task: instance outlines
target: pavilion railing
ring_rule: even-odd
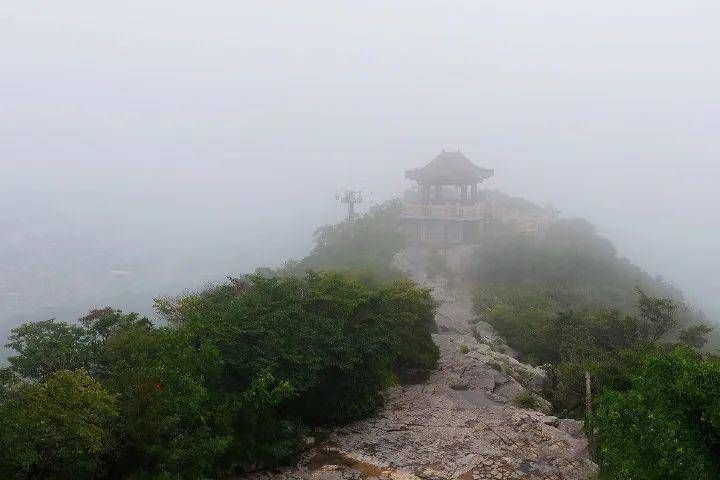
[[[439,205],[433,204],[411,204],[405,203],[403,206],[403,215],[409,217],[453,218],[459,218],[476,219],[484,218],[487,212],[486,206],[481,204],[477,205],[443,204]]]

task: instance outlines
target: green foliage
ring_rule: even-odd
[[[215,402],[205,385],[210,380],[217,381],[220,358],[210,345],[196,349],[186,331],[153,326],[146,318],[107,309],[92,312],[77,325],[51,321],[26,324],[13,330],[8,346],[16,349],[17,355],[10,358],[12,372],[21,377],[41,380],[63,369],[83,367],[115,397],[119,417],[113,425],[113,434],[116,440],[113,453],[118,458],[108,467],[112,475],[121,475],[138,470],[156,472],[198,474],[208,470],[223,453],[229,438],[226,432],[213,423]]]
[[[653,278],[625,259],[619,258],[610,242],[596,234],[592,225],[581,219],[568,219],[554,222],[543,237],[538,239],[516,234],[501,235],[488,241],[480,251],[474,278],[481,285],[493,284],[518,286],[528,282],[538,284],[551,289],[565,308],[580,309],[605,307],[611,305],[623,311],[630,311],[635,305],[634,289],[638,287],[651,296],[671,299],[677,302],[682,301],[682,293],[658,278]]]
[[[537,409],[540,404],[538,399],[535,394],[528,390],[524,390],[519,393],[513,398],[513,404],[519,407],[529,409]]]
[[[547,338],[538,334],[557,314],[560,310],[560,304],[544,293],[543,289],[536,285],[525,285],[517,288],[506,286],[487,286],[479,289],[476,293],[474,300],[474,310],[478,320],[488,323],[515,348],[520,350],[525,360],[536,364],[545,363],[548,354],[547,347],[542,344]]]
[[[59,370],[72,370],[80,368],[88,368],[92,358],[92,345],[93,337],[82,327],[52,320],[28,323],[13,329],[6,346],[16,351],[18,355],[8,359],[14,371],[21,376],[31,379],[39,379],[50,373]]]
[[[475,311],[479,319],[488,323],[516,349],[524,360],[537,365],[543,365],[548,374],[549,386],[546,394],[560,414],[580,417],[583,413],[584,371],[592,374],[594,388],[598,391],[610,388],[626,388],[633,373],[646,356],[658,350],[654,343],[659,336],[665,336],[671,333],[664,329],[676,324],[674,320],[666,317],[664,313],[676,311],[673,302],[647,296],[638,291],[638,315],[621,314],[617,309],[587,310],[567,310],[551,289],[529,284],[518,287],[488,287],[477,292],[475,300]]]
[[[383,281],[393,280],[401,277],[400,273],[390,267],[393,256],[405,246],[405,241],[400,229],[401,202],[397,199],[372,207],[368,213],[355,219],[355,233],[351,238],[347,222],[320,227],[315,233],[315,245],[310,254],[298,263],[289,265],[290,273],[302,273],[310,270],[319,271],[335,271],[348,272],[364,280],[379,279]]]
[[[703,324],[703,316],[686,308],[680,292],[658,279],[653,279],[624,259],[619,259],[610,243],[596,235],[590,225],[582,221],[562,221],[554,225],[542,239],[533,239],[505,234],[489,241],[482,251],[476,278],[482,283],[475,294],[475,312],[479,320],[490,323],[526,361],[542,365],[549,375],[545,394],[559,414],[580,417],[584,414],[584,373],[591,373],[593,393],[599,397],[587,431],[593,433],[603,478],[622,479],[718,479],[720,451],[720,373],[717,361],[704,361],[698,352],[687,347],[672,348],[672,340],[696,349],[703,348],[711,328]]]
[[[673,300],[669,299],[649,297],[641,289],[635,288],[638,295],[638,307],[641,317],[644,321],[642,327],[645,334],[651,341],[657,341],[664,337],[674,330],[678,327],[678,321],[676,317],[678,306]]]
[[[8,367],[2,367],[0,370],[0,402],[2,401],[11,389],[18,381],[17,377],[12,369]]]
[[[585,387],[584,380],[585,371],[591,374],[592,386],[594,393],[612,390],[623,390],[629,387],[631,379],[636,373],[638,369],[649,356],[662,353],[663,348],[654,344],[640,343],[630,348],[617,351],[596,351],[585,357],[572,357],[564,359],[555,364],[546,365],[548,380],[545,394],[560,415],[581,418],[584,414]]]
[[[480,249],[476,278],[480,283],[474,302],[477,318],[490,324],[528,362],[545,366],[550,379],[550,388],[546,393],[559,413],[580,417],[583,412],[582,392],[584,371],[590,371],[593,375],[595,388],[600,391],[606,388],[626,388],[633,371],[658,341],[671,339],[680,325],[698,324],[698,315],[686,308],[680,292],[659,279],[653,279],[626,260],[618,258],[611,243],[596,234],[593,227],[583,220],[564,220],[554,223],[542,238],[529,238],[516,234],[506,234],[490,240]],[[707,333],[700,327],[689,327],[680,340],[697,345]]]
[[[111,422],[116,415],[115,398],[95,380],[82,370],[59,370],[48,374],[38,383],[23,383],[15,386],[6,393],[0,406],[0,449],[3,453],[0,457],[0,472],[3,478],[48,478],[73,480],[95,478],[95,474],[102,469],[102,459],[112,445]]]
[[[631,388],[623,392],[611,391],[605,393],[597,401],[596,410],[592,418],[600,465],[610,479],[638,478],[649,479],[714,479],[720,476],[720,387],[720,364],[705,362],[696,352],[686,348],[677,348],[667,354],[651,356],[633,380]]]
[[[116,474],[126,475],[136,471],[160,472],[191,477],[211,472],[226,450],[231,440],[231,429],[224,424],[224,419],[218,409],[222,407],[224,399],[214,394],[210,387],[220,380],[221,359],[216,348],[210,344],[196,345],[190,332],[181,329],[157,328],[139,319],[117,330],[104,341],[106,370],[102,378],[109,389],[119,396],[120,421],[116,425],[118,436],[122,439],[117,450],[123,461],[116,464]]]
[[[341,422],[365,416],[375,409],[379,400],[378,393],[399,375],[411,370],[432,368],[437,360],[437,350],[429,334],[433,325],[435,304],[428,291],[417,288],[411,281],[399,280],[373,291],[361,282],[340,274],[311,272],[304,279],[249,277],[245,285],[238,283],[178,301],[186,307],[183,313],[184,325],[218,346],[227,366],[240,381],[246,383],[257,372],[269,369],[278,377],[289,381],[297,395],[286,407],[297,416],[313,423],[328,421]]]
[[[17,350],[8,369],[0,371],[0,446],[15,453],[0,462],[4,477],[30,475],[34,478],[166,478],[179,479],[214,478],[252,466],[275,466],[292,458],[302,446],[307,426],[343,423],[371,414],[380,403],[382,391],[399,377],[434,368],[439,354],[430,336],[436,306],[429,292],[404,279],[385,285],[334,273],[308,273],[304,278],[251,276],[179,298],[157,302],[162,313],[170,319],[169,326],[155,326],[145,318],[109,309],[93,311],[76,325],[51,321],[24,325],[14,330],[9,345]],[[63,461],[68,471],[51,477],[47,466],[56,461]],[[83,377],[68,386],[67,375]],[[64,400],[53,392],[65,387]],[[29,410],[22,405],[29,401],[35,402]],[[88,411],[75,412],[86,403]],[[44,415],[53,421],[43,423]]]
[[[266,464],[277,464],[294,454],[299,445],[301,431],[298,424],[340,423],[363,417],[373,412],[380,402],[380,394],[396,377],[414,369],[430,369],[436,364],[438,353],[429,333],[433,323],[435,304],[427,290],[418,289],[411,281],[397,281],[374,290],[348,276],[332,273],[311,273],[302,278],[267,278],[255,276],[178,300],[178,316],[182,325],[202,342],[216,345],[224,362],[225,377],[223,383],[252,391],[264,385],[262,390],[273,394],[243,396],[245,408],[235,419],[235,430],[241,432],[245,441],[232,446],[236,461],[246,451],[245,462],[260,461]],[[276,398],[277,405],[264,401],[247,403],[252,398]],[[269,377],[279,382],[271,388],[267,383]]]
[[[384,311],[382,321],[391,346],[397,352],[393,362],[394,370],[400,377],[418,370],[429,370],[435,367],[439,356],[439,351],[429,334],[435,330],[435,313],[437,306],[428,289],[418,288],[416,284],[409,280],[396,280],[378,292]]]
[[[712,332],[713,328],[704,324],[699,324],[687,327],[682,330],[678,338],[679,343],[698,349],[704,348],[708,341],[708,335]]]

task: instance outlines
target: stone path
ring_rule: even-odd
[[[348,425],[333,432],[328,441],[310,448],[295,465],[280,471],[255,473],[242,478],[248,480],[315,480],[374,479],[413,480],[525,479],[562,480],[590,478],[597,468],[588,459],[587,444],[578,421],[560,420],[544,413],[515,406],[512,401],[520,392],[541,388],[543,372],[502,353],[494,351],[486,343],[479,343],[471,333],[471,305],[469,295],[456,290],[450,294],[442,282],[436,284],[423,277],[416,279],[433,288],[433,293],[440,303],[437,319],[439,333],[432,336],[442,352],[438,368],[424,384],[399,386],[390,391],[384,407],[376,417]],[[541,399],[541,410],[547,403]]]

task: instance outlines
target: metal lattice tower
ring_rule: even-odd
[[[358,190],[346,190],[342,193],[336,194],[336,199],[340,202],[348,205],[348,214],[347,219],[351,238],[354,237],[355,231],[355,205],[363,202],[363,192]]]

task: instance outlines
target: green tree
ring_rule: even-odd
[[[643,321],[643,329],[649,341],[657,341],[666,336],[677,328],[679,324],[676,315],[678,308],[677,303],[671,299],[653,297],[648,295],[638,287],[635,290],[638,296],[638,308],[640,313],[640,317]]]
[[[650,356],[633,380],[631,388],[623,392],[609,391],[599,397],[592,419],[600,465],[610,479],[640,478],[645,479],[685,479],[689,480],[716,479],[720,474],[720,379],[720,364],[705,362],[695,351],[679,347],[668,353]]]
[[[123,477],[139,473],[177,475],[181,472],[189,478],[215,473],[219,462],[230,442],[231,434],[218,418],[223,416],[216,413],[220,399],[213,396],[211,386],[219,381],[218,365],[221,361],[212,345],[196,345],[186,330],[154,326],[146,318],[109,309],[94,310],[81,320],[80,326],[51,321],[26,324],[14,330],[10,344],[17,352],[10,360],[12,374],[42,381],[67,366],[87,368],[113,397],[119,416],[112,426],[112,435],[116,440],[113,451],[114,459],[107,465],[111,474]]]
[[[525,361],[544,366],[548,373],[549,381],[546,394],[560,414],[581,417],[583,413],[584,373],[590,371],[596,393],[608,389],[626,389],[631,378],[646,356],[661,351],[658,339],[670,337],[677,328],[677,303],[671,300],[652,297],[638,289],[637,311],[636,315],[624,314],[614,308],[577,310],[566,308],[571,305],[582,305],[583,289],[562,289],[527,281],[519,286],[506,286],[490,285],[478,290],[475,297],[475,312],[480,320],[487,322],[517,350]],[[687,333],[681,338],[692,340]]]
[[[581,219],[563,219],[552,224],[541,238],[531,238],[511,232],[488,238],[478,252],[473,277],[481,286],[502,285],[519,287],[529,282],[543,286],[564,308],[576,310],[615,307],[625,314],[636,308],[637,300],[634,290],[637,286],[650,297],[668,299],[678,304],[682,302],[682,293],[659,278],[654,278],[627,260],[618,256],[612,243],[597,234],[593,226]],[[697,313],[689,310],[674,312],[683,324],[697,323]]]
[[[105,367],[102,378],[108,389],[117,395],[120,415],[115,434],[121,439],[116,451],[121,460],[115,463],[114,473],[123,477],[135,472],[175,475],[181,478],[198,478],[216,473],[221,459],[232,440],[232,431],[223,420],[223,399],[214,394],[213,388],[219,381],[221,359],[216,348],[211,343],[197,344],[187,330],[153,326],[143,320],[129,321],[128,317],[115,317],[123,320],[103,342]],[[105,318],[103,324],[112,320]]]
[[[285,407],[295,415],[312,423],[348,421],[371,413],[378,405],[380,392],[405,370],[432,368],[437,360],[437,349],[430,337],[435,306],[428,292],[407,281],[399,281],[374,290],[348,275],[311,272],[303,278],[270,278],[251,276],[244,282],[235,282],[195,295],[180,298],[169,309],[181,324],[194,331],[197,336],[218,346],[224,359],[231,384],[245,386],[260,372],[269,371],[281,381],[288,381],[297,394]]]
[[[714,328],[707,325],[700,324],[687,327],[682,330],[678,338],[679,343],[698,349],[702,348],[707,344],[709,335]]]
[[[16,351],[17,355],[12,356],[8,359],[15,372],[22,377],[36,380],[58,370],[71,370],[80,368],[93,369],[93,336],[80,326],[59,322],[52,320],[27,323],[13,329],[5,346]]]
[[[349,273],[366,281],[387,281],[400,278],[402,274],[390,267],[393,256],[405,246],[405,240],[400,228],[401,202],[396,199],[371,208],[369,212],[356,219],[354,236],[350,236],[348,222],[332,225],[327,225],[317,229],[314,235],[315,245],[309,255],[292,267],[292,273],[301,274],[309,270],[320,271],[339,271]]]
[[[160,327],[137,315],[109,309],[93,310],[76,326],[52,321],[27,324],[13,332],[11,346],[18,350],[7,370],[0,371],[0,402],[14,423],[3,424],[3,445],[20,453],[2,468],[15,472],[20,464],[38,471],[34,478],[49,478],[42,459],[36,467],[28,463],[31,454],[23,450],[29,440],[11,426],[23,419],[19,410],[21,393],[42,387],[69,366],[87,368],[86,376],[113,399],[114,420],[104,432],[104,438],[113,440],[112,453],[95,447],[87,449],[89,457],[77,456],[86,467],[71,466],[78,479],[84,476],[145,479],[181,479],[216,478],[254,466],[274,466],[291,459],[303,445],[303,437],[309,427],[342,423],[369,415],[379,406],[383,390],[398,379],[434,368],[439,354],[431,338],[436,305],[428,291],[407,280],[384,284],[359,280],[350,275],[310,272],[302,278],[252,275],[196,293],[158,303],[170,323]],[[84,417],[67,416],[64,428],[82,432]],[[50,409],[56,397],[48,397],[42,407]],[[98,469],[104,458],[107,464],[104,473]]]
[[[112,447],[111,423],[117,414],[115,398],[95,380],[82,370],[73,371],[61,370],[49,374],[38,383],[23,382],[9,389],[0,405],[0,450],[4,453],[0,457],[0,471],[4,478],[48,478],[73,480],[96,478],[103,470],[103,457]]]
[[[0,402],[5,396],[18,381],[18,379],[16,375],[12,369],[8,367],[2,367],[0,370]]]

